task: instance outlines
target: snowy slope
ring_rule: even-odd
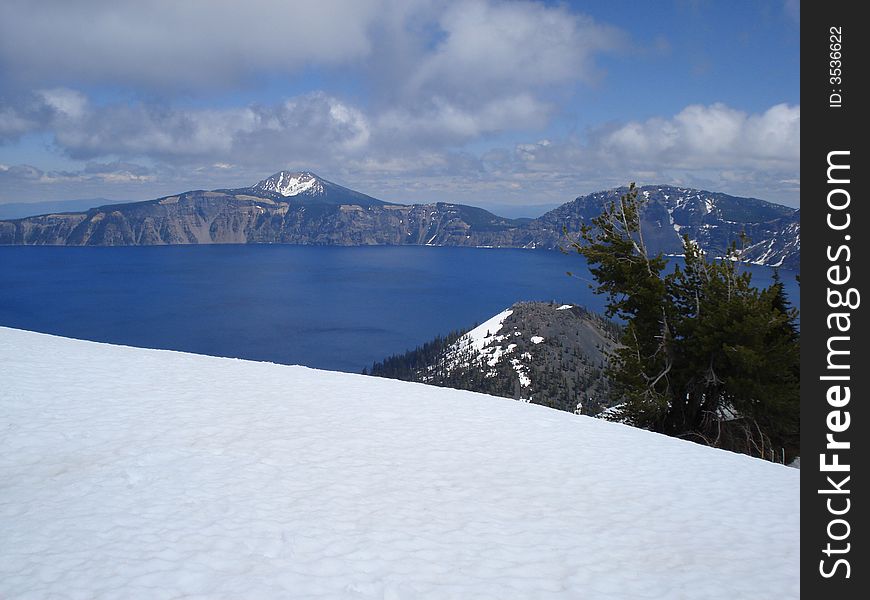
[[[480,362],[489,367],[495,367],[506,354],[511,354],[518,344],[512,342],[515,336],[513,332],[501,333],[506,319],[512,314],[513,310],[507,309],[489,319],[480,325],[472,329],[459,338],[446,353],[446,362],[449,370],[466,367],[469,359]],[[532,381],[528,378],[527,369],[519,358],[511,357],[508,359],[522,387],[528,387]],[[497,372],[493,371],[488,376],[496,376]],[[520,398],[526,402],[528,398]]]
[[[472,393],[375,378],[262,363],[106,345],[0,328],[0,598],[518,598],[798,598],[799,471],[612,423]]]
[[[620,331],[615,323],[582,307],[569,304],[560,305],[550,302],[518,302],[462,335],[441,352],[426,352],[412,351],[387,366],[374,365],[371,374],[511,398],[579,414],[596,415],[609,405],[609,383],[604,373],[609,353],[615,349]],[[429,346],[437,346],[438,340],[433,340]]]
[[[503,336],[499,336],[498,334],[503,326],[505,319],[512,314],[512,310],[506,309],[466,333],[456,342],[455,346],[457,350],[473,349],[477,353],[483,352],[484,348],[487,344],[490,337],[494,336],[499,339],[503,339]]]
[[[453,363],[453,367],[458,367],[463,360],[470,356],[483,362],[490,367],[495,366],[500,360],[505,351],[504,347],[499,344],[507,338],[510,343],[511,333],[501,334],[505,319],[513,313],[511,309],[506,309],[461,336],[447,351],[446,357],[447,363]],[[518,373],[521,379],[525,376],[520,370]]]
[[[314,174],[307,172],[290,173],[285,171],[281,171],[256,184],[256,188],[277,193],[285,197],[295,196],[304,193],[308,195],[323,195],[325,192],[324,186]]]

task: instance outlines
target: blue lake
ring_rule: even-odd
[[[415,347],[442,333],[479,323],[519,300],[543,300],[584,305],[594,310],[603,310],[603,299],[590,292],[585,264],[580,256],[547,251],[400,246],[351,248],[271,245],[220,245],[89,248],[67,247],[0,247],[0,325],[90,340],[358,372],[383,357]],[[772,269],[746,266],[753,274],[753,282],[761,287],[772,282]],[[798,287],[792,272],[781,273],[792,303],[799,305]]]

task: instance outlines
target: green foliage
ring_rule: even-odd
[[[418,381],[420,370],[426,370],[429,366],[437,363],[447,349],[463,335],[464,331],[455,330],[450,332],[445,336],[439,336],[408,352],[392,355],[380,362],[375,362],[369,370],[364,370],[363,374],[408,381]]]
[[[790,456],[799,450],[799,336],[796,325],[797,311],[789,305],[777,273],[773,285],[762,290],[751,286],[751,274],[739,270],[740,249],[733,243],[724,259],[710,261],[688,237],[683,237],[685,264],[667,272],[667,259],[660,254],[651,257],[644,243],[639,216],[643,203],[633,183],[627,193],[581,230],[580,237],[571,246],[584,256],[596,281],[595,292],[606,295],[609,316],[617,316],[626,322],[621,346],[612,357],[608,373],[611,380],[612,401],[620,406],[615,416],[637,426],[770,459],[781,459],[783,451]]]

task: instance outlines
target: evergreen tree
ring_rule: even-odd
[[[797,452],[799,431],[799,336],[796,324],[797,312],[789,304],[777,274],[771,287],[759,290],[751,285],[751,273],[739,271],[739,250],[735,243],[724,258],[710,262],[697,245],[684,236],[684,265],[667,272],[668,261],[661,254],[651,255],[644,242],[639,215],[644,202],[633,183],[627,192],[584,228],[572,246],[585,257],[596,283],[595,292],[607,295],[607,315],[620,317],[626,323],[621,346],[615,353],[608,368],[613,402],[619,402],[617,417],[637,426],[770,459]]]

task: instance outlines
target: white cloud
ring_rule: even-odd
[[[503,94],[517,89],[530,90],[549,85],[591,80],[596,76],[592,58],[597,53],[614,48],[616,30],[569,11],[564,7],[550,7],[536,3],[473,1],[452,4],[439,19],[444,38],[431,54],[425,57],[407,84],[409,92],[433,92],[475,103],[481,95]]]
[[[427,147],[461,144],[480,137],[507,130],[532,130],[545,126],[553,110],[550,105],[527,93],[507,95],[488,100],[483,100],[474,107],[466,107],[452,103],[441,97],[435,97],[423,105],[411,109],[401,108],[388,110],[377,117],[380,138],[393,144]]]
[[[30,100],[0,107],[0,141],[14,139],[30,131],[49,133],[62,154],[77,160],[108,159],[167,161],[193,166],[207,164],[315,166],[368,160],[385,165],[411,161],[424,166],[444,162],[442,169],[479,169],[459,151],[464,144],[501,133],[535,131],[546,126],[557,108],[552,95],[596,78],[595,56],[613,47],[616,30],[563,7],[531,2],[424,0],[325,0],[292,2],[207,0],[141,2],[94,0],[73,3],[48,0],[35,10],[33,4],[15,0],[0,5],[0,66],[5,66],[4,80],[31,85]],[[216,87],[244,88],[244,79],[293,77],[307,66],[351,65],[365,74],[370,87],[365,108],[322,92],[303,93],[284,102],[207,109],[178,106],[179,92],[203,99]],[[146,97],[149,101],[90,99],[80,91],[89,82],[123,91],[126,98]],[[302,72],[301,89],[311,88]]]
[[[800,107],[781,104],[752,115],[721,104],[688,106],[675,115],[625,123],[596,131],[586,138],[554,137],[476,153],[460,149],[462,143],[507,125],[510,120],[534,119],[539,110],[532,96],[513,101],[495,100],[471,115],[452,105],[434,103],[435,112],[418,116],[406,113],[367,114],[362,108],[322,93],[305,94],[276,105],[221,109],[169,109],[141,104],[97,107],[69,91],[55,90],[47,98],[52,110],[47,129],[55,133],[55,143],[70,156],[85,159],[145,160],[156,167],[133,169],[128,163],[110,162],[109,167],[37,177],[24,167],[6,175],[6,181],[74,182],[143,184],[160,181],[160,193],[170,193],[191,187],[232,187],[250,184],[280,168],[307,168],[386,199],[409,202],[450,199],[479,205],[487,200],[558,203],[583,193],[636,181],[640,183],[669,183],[755,196],[797,205],[799,195]]]
[[[106,172],[47,170],[34,179],[33,167],[15,166],[2,171],[6,182],[40,181],[46,185],[107,182],[162,193],[193,187],[246,185],[280,168],[307,168],[372,193],[418,191],[426,201],[438,195],[439,185],[473,204],[490,195],[560,202],[582,192],[623,184],[628,180],[681,183],[757,195],[798,195],[800,106],[778,105],[754,115],[723,104],[690,105],[673,115],[613,124],[582,137],[548,131],[554,117],[585,108],[569,106],[603,76],[596,62],[601,55],[634,45],[627,33],[590,19],[565,4],[487,0],[301,0],[297,2],[212,0],[134,2],[122,0],[42,1],[6,0],[0,4],[0,143],[14,141],[34,131],[52,139],[65,164],[104,161]],[[301,90],[289,97],[252,103],[238,98],[268,98],[273,92],[252,95],[248,84],[265,82],[278,88]],[[315,87],[332,88],[334,75],[342,92],[310,91]],[[786,11],[799,11],[799,2],[784,0]],[[134,162],[150,165],[144,172],[130,167]],[[326,74],[315,86],[311,73]]]
[[[382,127],[403,139],[403,133],[413,134],[417,144],[463,143],[471,139],[505,131],[527,131],[544,127],[556,109],[550,98],[553,93],[595,80],[600,74],[593,59],[601,53],[614,50],[615,41],[621,34],[615,28],[600,24],[563,6],[554,7],[532,2],[497,2],[489,0],[451,2],[437,16],[435,43],[425,48],[414,48],[418,53],[413,60],[400,59],[394,75],[397,81],[389,100],[391,104],[380,117]]]
[[[79,119],[84,116],[88,107],[88,100],[86,96],[78,91],[66,88],[55,88],[38,91],[36,95],[39,100],[59,117],[74,119]]]
[[[41,172],[38,183],[50,186],[59,184],[82,183],[92,183],[108,184],[114,186],[121,184],[138,184],[155,182],[157,176],[157,172],[141,166],[129,163],[114,162],[116,163],[88,163],[85,168],[80,171],[53,171]]]
[[[29,129],[51,132],[58,148],[72,158],[87,159],[114,156],[160,160],[232,161],[241,159],[263,161],[278,158],[290,150],[314,160],[326,153],[352,152],[367,147],[370,135],[368,119],[359,109],[323,93],[306,94],[272,106],[257,105],[222,109],[185,109],[140,103],[96,105],[75,90],[57,88],[36,93],[37,102],[41,102],[42,123],[28,122]]]
[[[668,168],[707,169],[739,166],[755,168],[796,166],[799,162],[800,134],[800,107],[783,104],[776,105],[761,114],[749,114],[718,103],[709,106],[693,105],[687,107],[671,118],[656,118],[641,122],[630,122],[608,131],[600,132],[594,136],[592,148],[602,155],[624,164],[655,165]]]
[[[42,177],[43,172],[37,168],[30,165],[0,165],[0,181],[6,182],[36,181]]]
[[[490,150],[481,157],[488,180],[502,182],[503,199],[528,197],[531,193],[545,201],[563,201],[576,195],[635,182],[639,184],[672,184],[758,197],[795,206],[799,204],[800,183],[800,107],[781,104],[752,115],[719,103],[707,106],[691,105],[672,116],[617,124],[594,132],[586,138],[572,137],[548,139]]]
[[[33,89],[95,84],[150,94],[205,93],[304,75],[304,68],[351,68],[366,72],[386,96],[417,97],[434,92],[454,102],[475,100],[482,93],[489,98],[519,88],[525,92],[545,86],[595,79],[594,55],[613,48],[617,31],[561,6],[549,6],[542,3],[492,0],[261,0],[76,0],[6,0],[0,4],[0,68],[5,76],[0,86]]]
[[[147,2],[126,0],[50,0],[34,1],[11,0],[0,3],[0,65],[5,77],[39,85],[56,85],[71,81],[79,82],[159,86],[189,90],[198,86],[225,87],[266,71],[289,73],[310,63],[333,65],[358,61],[370,52],[369,28],[387,6],[382,0],[296,0],[292,3],[267,0],[151,0]]]

